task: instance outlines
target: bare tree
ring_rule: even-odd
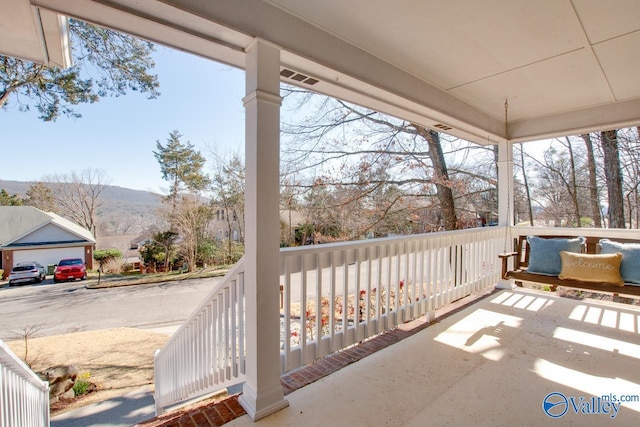
[[[622,129],[618,131],[618,138],[621,161],[622,172],[624,177],[623,182],[624,199],[626,203],[626,212],[627,223],[630,228],[638,228],[640,221],[640,140],[637,127],[630,129]]]
[[[620,163],[619,150],[616,130],[607,131],[601,132],[601,140],[604,156],[604,166],[608,195],[608,202],[609,206],[608,210],[609,226],[613,228],[625,228],[624,202],[623,199],[623,181]]]
[[[580,204],[578,198],[578,185],[576,175],[576,161],[574,157],[574,153],[571,141],[568,137],[565,137],[566,146],[569,156],[569,164],[570,180],[567,184],[567,189],[571,198],[574,207],[575,223],[578,227],[582,226],[581,225]]]
[[[528,220],[531,226],[534,226],[534,221],[532,205],[531,196],[531,190],[528,179],[527,167],[525,163],[525,156],[524,149],[522,143],[520,143],[519,146],[520,162],[520,166],[523,179],[523,183],[526,199],[526,205],[528,208]]]
[[[491,158],[491,151],[485,149],[474,164],[467,150],[470,144],[448,139],[444,135],[415,123],[411,123],[334,99],[290,89],[286,91],[285,104],[298,101],[292,108],[299,112],[293,123],[283,123],[283,167],[290,175],[282,178],[307,192],[306,200],[313,194],[334,197],[331,205],[321,204],[328,217],[335,215],[337,221],[342,221],[354,212],[364,213],[359,216],[360,226],[341,231],[345,237],[369,229],[383,229],[382,224],[388,219],[407,223],[406,230],[424,231],[438,229],[454,229],[463,226],[460,215],[471,215],[475,220],[478,210],[485,212],[495,211],[495,207],[479,207],[478,203],[490,202],[494,197],[471,197],[468,189],[473,187],[473,192],[495,192],[495,175],[485,176],[486,169],[476,167],[482,162]],[[313,192],[312,187],[326,187],[328,193]],[[463,161],[468,162],[465,168],[455,166]],[[384,194],[387,198],[385,203],[380,203]],[[416,220],[421,226],[412,226]],[[289,178],[295,173],[296,179]],[[340,196],[332,190],[341,192]],[[494,163],[491,173],[495,171]]]
[[[213,199],[213,203],[219,212],[224,212],[219,219],[225,223],[225,237],[227,237],[227,243],[228,259],[232,259],[233,247],[232,241],[234,232],[238,233],[238,240],[242,243],[244,242],[245,168],[243,161],[238,154],[232,155],[228,160],[212,151],[213,159],[212,163],[214,166],[213,177],[211,181],[211,187]]]
[[[595,227],[600,228],[602,227],[602,218],[600,208],[600,201],[597,182],[597,178],[596,163],[594,153],[593,145],[590,134],[582,134],[581,137],[584,141],[587,154],[587,164],[589,176],[589,185],[588,183],[590,198],[590,205]]]
[[[544,152],[542,159],[531,158],[535,166],[536,178],[535,195],[546,216],[554,220],[557,227],[564,223],[579,226],[580,219],[579,217],[580,205],[585,198],[582,194],[586,185],[581,183],[586,182],[585,169],[581,164],[577,167],[573,162],[577,159],[571,156],[566,146],[557,141]]]
[[[102,204],[100,197],[102,193],[109,184],[104,171],[91,169],[90,168],[77,172],[74,171],[68,174],[62,175],[53,175],[44,178],[43,184],[50,188],[53,194],[57,211],[61,215],[75,222],[81,226],[92,232],[95,238],[97,231],[97,213]]]
[[[199,244],[206,238],[208,238],[208,225],[213,216],[211,208],[203,203],[199,198],[193,195],[182,195],[173,216],[173,223],[178,231],[181,238],[179,245],[180,254],[184,257],[189,267],[189,271],[195,270]]]
[[[31,368],[36,364],[40,362],[41,356],[40,352],[34,356],[29,353],[29,344],[31,339],[45,328],[44,324],[39,323],[37,324],[30,324],[24,325],[13,335],[18,339],[23,340],[24,350],[24,355],[21,359]]]

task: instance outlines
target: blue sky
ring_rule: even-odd
[[[76,106],[83,117],[77,119],[61,117],[54,122],[42,122],[35,112],[21,112],[13,106],[0,111],[0,126],[2,130],[2,166],[0,170],[0,180],[36,181],[47,175],[64,174],[89,168],[103,170],[111,185],[163,193],[167,186],[162,179],[159,166],[153,154],[158,140],[165,144],[170,132],[177,129],[183,136],[181,142],[190,142],[208,158],[211,149],[227,154],[236,152],[244,153],[244,108],[240,99],[244,96],[244,71],[188,54],[158,46],[154,56],[156,63],[155,72],[159,77],[161,96],[151,100],[137,93],[129,93],[125,96],[104,98],[96,103]]]

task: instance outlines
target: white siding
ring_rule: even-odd
[[[76,242],[82,239],[81,237],[73,233],[67,231],[53,224],[48,224],[43,227],[32,232],[15,242],[13,243],[32,243],[55,242]]]

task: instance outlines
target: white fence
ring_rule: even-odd
[[[49,426],[49,388],[48,383],[43,381],[0,340],[0,427],[30,427]]]
[[[244,261],[241,259],[170,339],[162,350],[156,351],[154,363],[156,414],[161,414],[166,407],[230,386],[243,381],[245,372],[244,301]]]
[[[410,320],[432,313],[438,308],[482,288],[495,285],[499,277],[498,255],[505,246],[505,228],[489,227],[448,232],[282,249],[280,253],[281,282],[273,286],[281,286],[281,372],[287,372]],[[243,381],[245,371],[244,308],[244,263],[242,259],[229,273],[155,357],[156,413],[160,414],[167,407]]]

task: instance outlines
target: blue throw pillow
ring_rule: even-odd
[[[631,283],[640,284],[640,244],[634,243],[622,243],[616,242],[606,239],[601,239],[599,243],[601,250],[600,252],[604,254],[621,253],[623,257],[620,268],[620,273],[623,280],[627,283]]]
[[[529,261],[527,271],[531,273],[554,276],[559,275],[562,269],[562,263],[560,255],[561,251],[580,253],[583,245],[585,241],[585,237],[567,238],[542,238],[534,236],[527,236],[527,242],[529,246]]]

